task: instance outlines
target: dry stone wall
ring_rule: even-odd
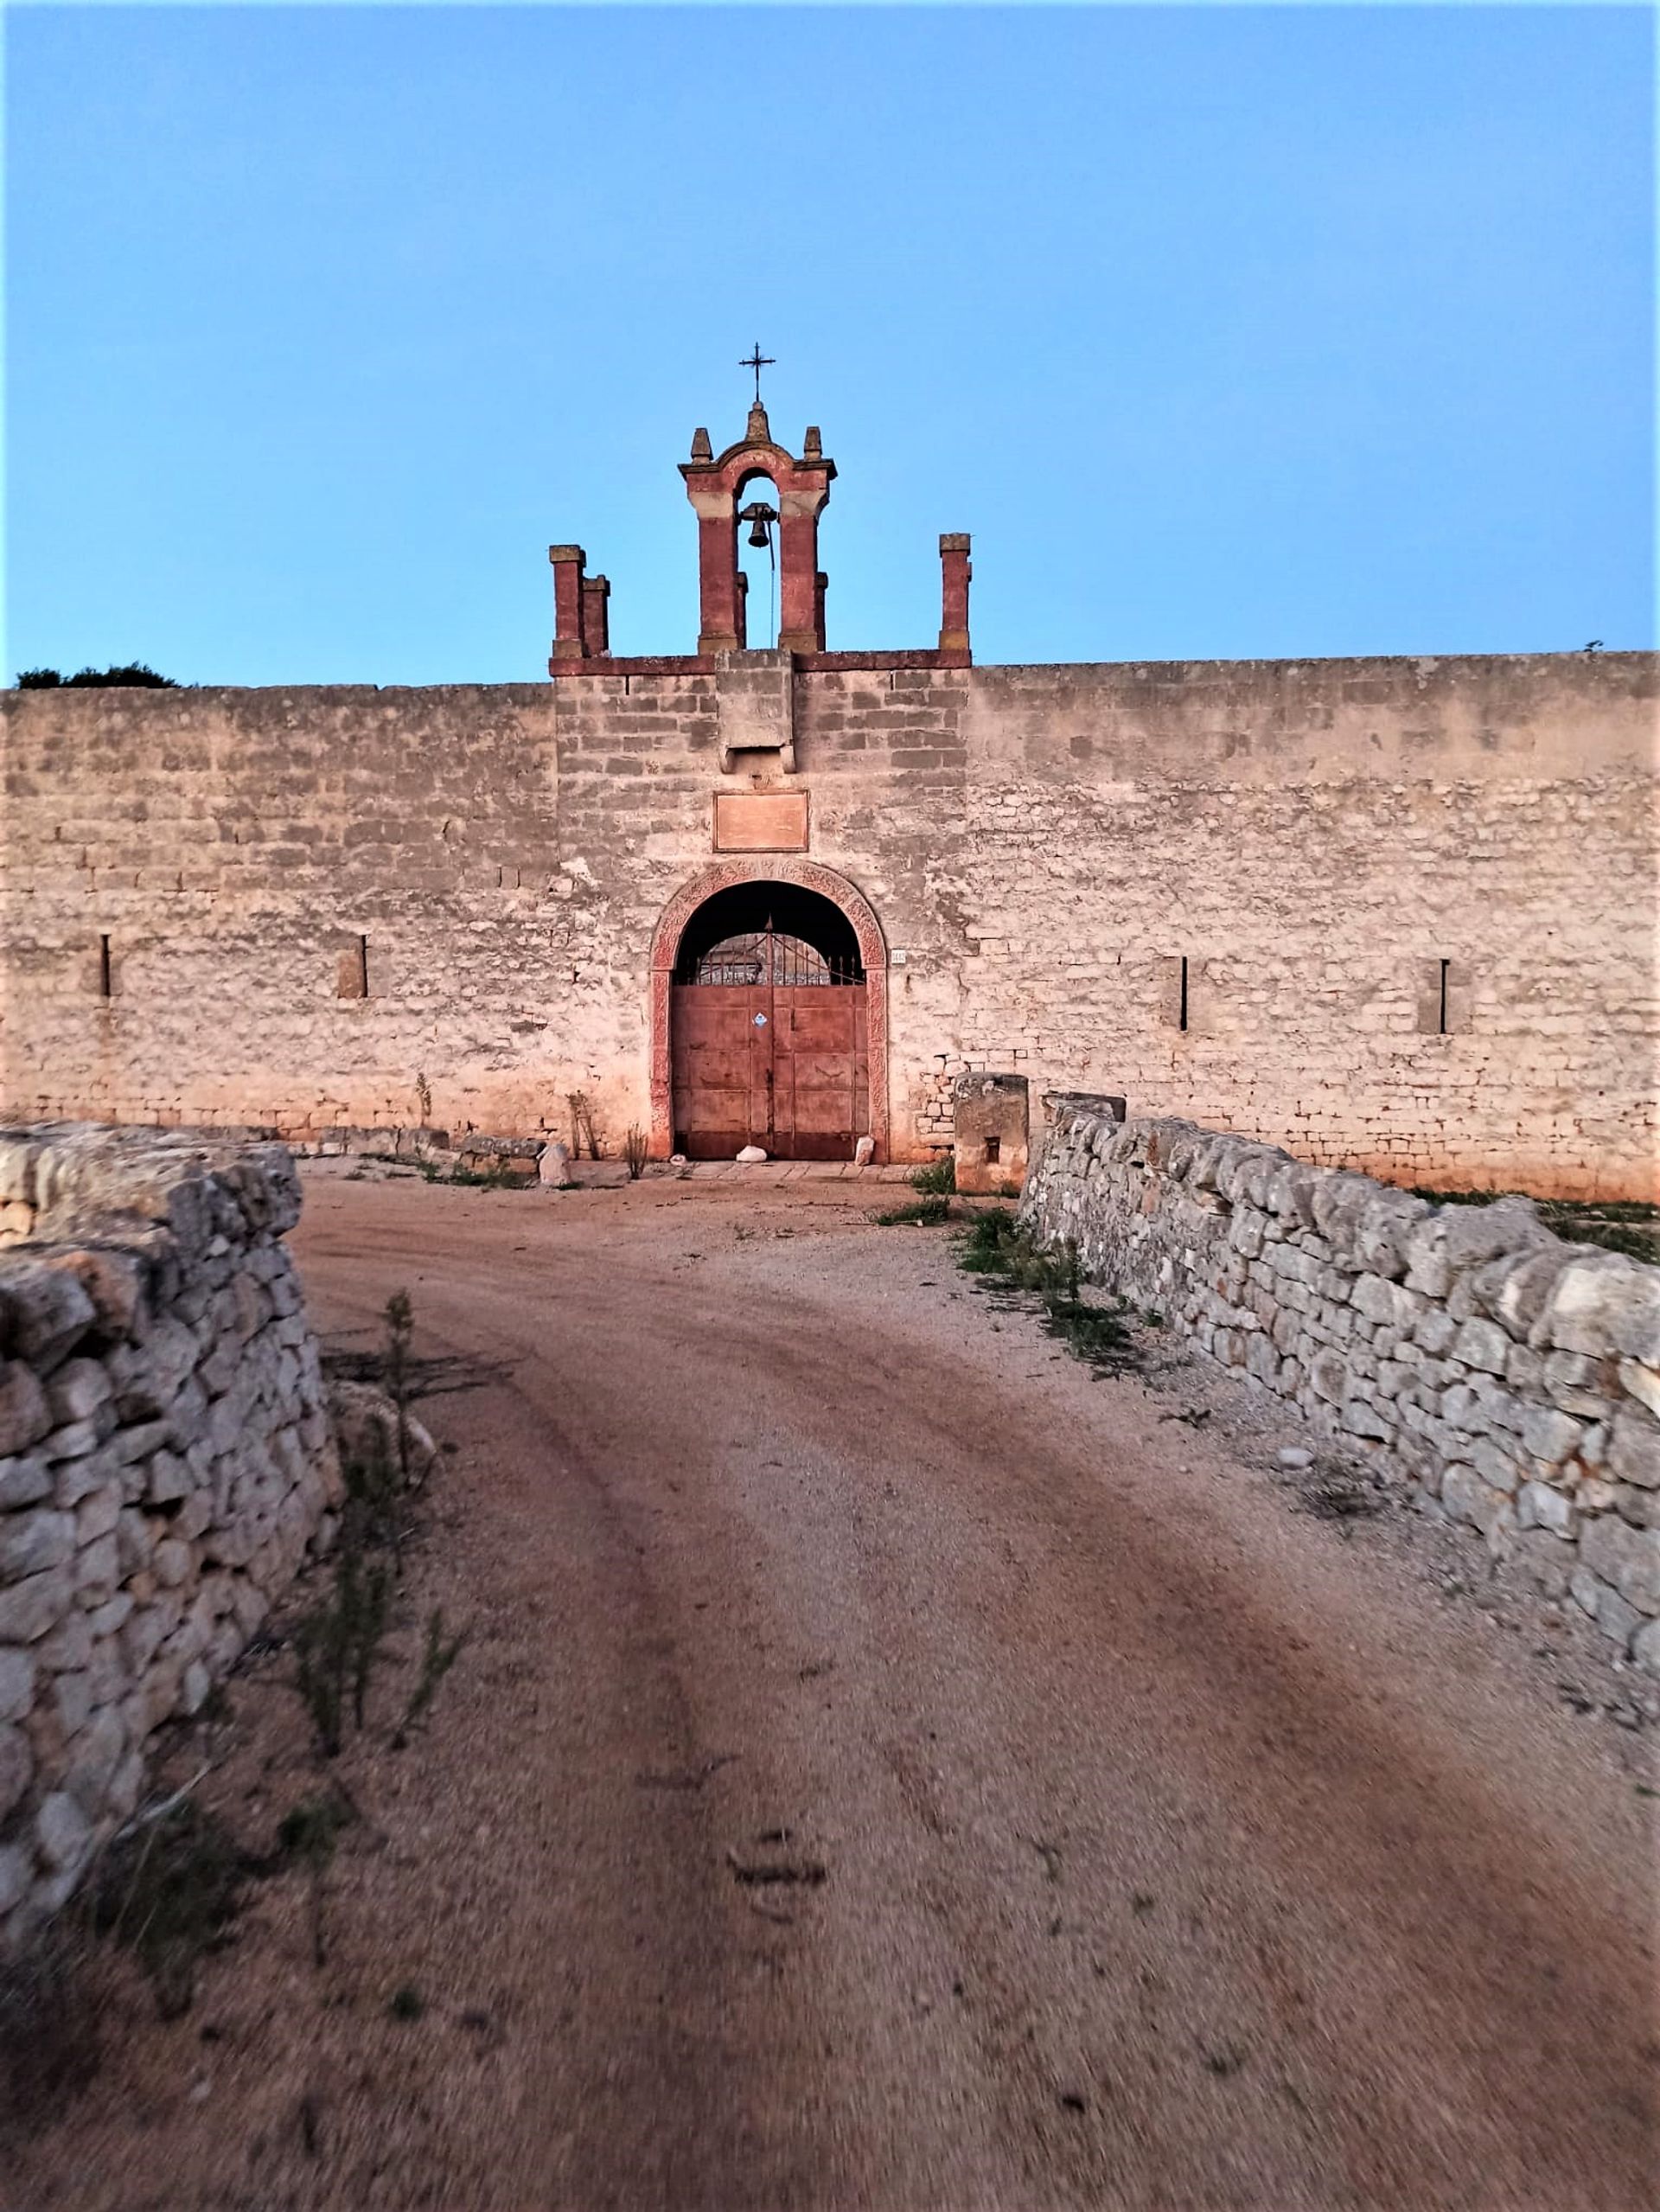
[[[1434,1204],[1357,1174],[1313,1167],[1278,1149],[1174,1119],[1120,1120],[1105,1098],[1057,1097],[1025,1193],[1021,1216],[1045,1243],[1075,1243],[1088,1275],[1151,1307],[1255,1386],[1286,1397],[1348,1447],[1374,1454],[1435,1510],[1477,1527],[1494,1550],[1521,1550],[1543,1587],[1572,1598],[1648,1670],[1660,1674],[1660,1269],[1556,1237],[1524,1197],[1476,1206]]]
[[[195,1711],[258,1627],[310,1546],[326,1534],[339,1479],[317,1360],[295,1267],[281,1239],[300,1214],[298,1180],[284,1148],[157,1132],[61,1126],[0,1129],[0,1949],[18,1940],[67,1898],[97,1847],[136,1807],[143,1785],[146,1739],[169,1717]]]

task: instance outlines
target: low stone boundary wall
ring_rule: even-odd
[[[243,1648],[324,1525],[340,1482],[317,1360],[295,1267],[281,1239],[300,1215],[299,1183],[285,1148],[195,1134],[66,1124],[0,1130],[0,1949],[13,1944],[67,1899],[98,1845],[136,1808],[143,1787],[145,1739],[169,1716],[195,1711]]]
[[[1044,1243],[1073,1243],[1087,1276],[1161,1313],[1215,1359],[1290,1401],[1346,1445],[1371,1451],[1450,1516],[1475,1525],[1495,1550],[1520,1550],[1547,1589],[1572,1598],[1651,1672],[1660,1670],[1660,1268],[1556,1237],[1525,1198],[1478,1205],[1436,1205],[1356,1173],[1308,1167],[1274,1148],[1172,1119],[1124,1121],[1113,1101],[1074,1096],[1050,1099],[1050,1118],[1027,1182],[1020,1217]]]

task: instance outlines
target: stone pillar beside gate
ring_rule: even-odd
[[[954,1150],[955,1187],[960,1193],[997,1195],[1011,1186],[1018,1193],[1024,1182],[1027,1168],[1029,1138],[1029,1084],[1025,1076],[978,1071],[959,1077],[954,1090]]]

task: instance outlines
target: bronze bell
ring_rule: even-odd
[[[763,548],[769,547],[770,525],[778,519],[776,511],[767,503],[757,501],[740,510],[737,520],[750,522],[748,542],[752,547]]]

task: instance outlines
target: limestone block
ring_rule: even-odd
[[[1607,1463],[1610,1474],[1619,1481],[1648,1489],[1660,1489],[1660,1428],[1644,1414],[1631,1409],[1617,1414],[1612,1427]]]
[[[130,1589],[118,1589],[114,1596],[88,1612],[86,1616],[88,1628],[95,1645],[113,1636],[124,1623],[134,1609],[136,1600]]]
[[[1479,1433],[1484,1424],[1479,1400],[1475,1390],[1465,1381],[1452,1384],[1441,1393],[1437,1409],[1439,1418],[1450,1428],[1462,1434],[1472,1435]]]
[[[33,1455],[0,1459],[0,1512],[35,1503],[53,1493],[54,1478],[43,1459]]]
[[[141,1607],[131,1616],[119,1633],[130,1672],[136,1678],[141,1678],[153,1656],[176,1624],[167,1608],[160,1606]]]
[[[271,1601],[265,1593],[242,1576],[233,1580],[231,1594],[232,1617],[242,1640],[249,1639],[269,1614]]]
[[[57,1461],[52,1466],[54,1502],[62,1510],[75,1510],[84,1498],[112,1483],[124,1488],[127,1480],[127,1471],[107,1449],[103,1447],[91,1453]]]
[[[1481,1479],[1472,1467],[1455,1462],[1446,1469],[1440,1493],[1441,1502],[1453,1517],[1468,1522],[1489,1534],[1510,1509],[1506,1497]]]
[[[117,1710],[108,1707],[95,1714],[69,1747],[69,1757],[61,1779],[61,1788],[72,1798],[89,1822],[96,1822],[102,1811],[112,1780],[127,1749],[127,1732]]]
[[[1647,1623],[1637,1631],[1631,1641],[1631,1650],[1633,1659],[1651,1674],[1660,1676],[1660,1621],[1654,1621]]]
[[[1549,1466],[1560,1465],[1576,1454],[1584,1437],[1584,1424],[1567,1415],[1550,1407],[1534,1405],[1525,1409],[1519,1435],[1523,1448],[1530,1456]]]
[[[42,1506],[10,1515],[0,1524],[0,1580],[14,1582],[59,1567],[69,1559],[75,1550],[75,1523],[73,1516]]]
[[[1442,1308],[1435,1305],[1428,1305],[1418,1320],[1414,1331],[1415,1343],[1431,1358],[1440,1358],[1446,1354],[1458,1335],[1458,1326]]]
[[[82,1605],[99,1605],[112,1595],[118,1585],[120,1575],[117,1539],[113,1530],[79,1550],[73,1569],[78,1597]]]
[[[1628,1646],[1643,1625],[1643,1616],[1610,1586],[1601,1581],[1581,1563],[1570,1573],[1569,1591],[1577,1604],[1595,1621],[1599,1627],[1621,1645]]]
[[[191,1473],[188,1464],[173,1451],[163,1449],[155,1452],[149,1461],[145,1494],[151,1506],[163,1506],[188,1497],[194,1486]]]
[[[181,1385],[196,1365],[201,1351],[195,1333],[175,1314],[156,1321],[122,1394],[119,1409],[124,1420],[141,1420],[162,1415],[170,1406]]]
[[[1559,1275],[1532,1333],[1551,1347],[1599,1358],[1620,1353],[1643,1359],[1656,1293],[1660,1292],[1660,1273],[1618,1254],[1581,1250]],[[1660,1362],[1660,1344],[1652,1347],[1656,1359]]]
[[[1516,1491],[1520,1479],[1520,1471],[1514,1459],[1504,1448],[1487,1436],[1476,1439],[1471,1452],[1472,1462],[1483,1480],[1493,1489],[1508,1494]]]
[[[253,1557],[260,1541],[258,1525],[244,1515],[205,1531],[201,1540],[202,1557],[208,1562],[233,1568],[246,1567]]]
[[[50,1870],[65,1872],[78,1870],[92,1847],[93,1830],[81,1810],[67,1793],[55,1792],[45,1797],[36,1814],[35,1831],[40,1856]]]
[[[104,1446],[113,1463],[121,1467],[130,1466],[148,1459],[166,1443],[169,1435],[169,1424],[163,1420],[149,1420],[116,1429]]]
[[[1527,1250],[1554,1241],[1529,1199],[1507,1197],[1486,1206],[1446,1205],[1431,1211],[1414,1225],[1406,1240],[1407,1285],[1433,1298],[1446,1298],[1459,1277],[1502,1252]]]
[[[93,1685],[89,1671],[62,1672],[54,1676],[51,1685],[52,1704],[66,1742],[86,1725],[93,1708]]]
[[[201,1536],[211,1524],[213,1514],[211,1493],[204,1488],[196,1488],[183,1500],[172,1522],[173,1533],[187,1542]]]
[[[84,1669],[91,1661],[92,1636],[85,1611],[71,1608],[34,1644],[34,1655],[42,1671],[47,1672],[72,1672]]]
[[[568,1147],[555,1139],[544,1146],[538,1161],[538,1180],[543,1186],[556,1188],[565,1188],[570,1182],[569,1171],[571,1156]]]
[[[1280,1355],[1269,1337],[1261,1333],[1252,1335],[1247,1350],[1246,1365],[1248,1373],[1271,1385],[1277,1382],[1280,1364]]]
[[[1313,1193],[1315,1224],[1338,1261],[1358,1261],[1363,1216],[1379,1194],[1379,1186],[1369,1178],[1344,1171],[1333,1171],[1321,1176]]]
[[[0,1722],[15,1721],[27,1715],[33,1703],[37,1672],[35,1662],[29,1651],[10,1646],[0,1647]]]
[[[1504,1375],[1506,1383],[1512,1390],[1532,1392],[1542,1387],[1543,1362],[1539,1353],[1523,1344],[1512,1341],[1508,1348]]]
[[[35,1447],[47,1461],[57,1463],[80,1458],[93,1453],[109,1435],[113,1425],[112,1409],[104,1405],[91,1417],[55,1429]]]
[[[105,1336],[120,1340],[148,1331],[148,1317],[145,1308],[145,1269],[137,1255],[93,1247],[48,1255],[43,1263],[73,1276],[92,1302],[98,1330]]]
[[[48,1435],[54,1424],[43,1388],[32,1369],[17,1361],[0,1362],[0,1459],[22,1453]]]
[[[1318,1168],[1305,1168],[1298,1159],[1289,1159],[1268,1178],[1263,1204],[1286,1221],[1307,1230],[1318,1227],[1315,1221],[1315,1190],[1319,1183]]]
[[[1308,1365],[1310,1384],[1316,1397],[1329,1403],[1340,1403],[1347,1394],[1350,1382],[1348,1367],[1341,1353],[1331,1348],[1317,1351]]]
[[[1376,1381],[1376,1394],[1380,1399],[1393,1400],[1414,1385],[1416,1376],[1416,1370],[1410,1365],[1389,1359],[1379,1360]]]
[[[1338,1415],[1338,1425],[1349,1434],[1363,1438],[1390,1441],[1395,1434],[1395,1422],[1375,1403],[1352,1397],[1343,1405]]]
[[[21,1728],[0,1723],[0,1821],[3,1821],[22,1798],[34,1774],[34,1756],[28,1736]]]
[[[1249,1206],[1241,1206],[1235,1209],[1229,1231],[1229,1243],[1242,1257],[1249,1262],[1262,1252],[1266,1224],[1261,1216]]]
[[[178,1588],[186,1582],[193,1563],[190,1545],[181,1538],[169,1538],[156,1544],[150,1558],[150,1569],[158,1585],[164,1589]],[[222,1550],[217,1548],[227,1538],[229,1531],[215,1531],[215,1541],[208,1546],[209,1557],[222,1556]]]
[[[97,1317],[92,1301],[73,1275],[33,1258],[0,1256],[0,1329],[14,1356],[42,1374],[57,1366],[93,1325]]]
[[[117,1534],[120,1567],[124,1576],[131,1576],[147,1567],[156,1539],[156,1523],[133,1506],[124,1506],[118,1518]]]
[[[75,1538],[77,1544],[85,1546],[116,1529],[122,1509],[122,1493],[119,1482],[109,1481],[82,1498],[74,1512]]]
[[[1617,1589],[1625,1601],[1647,1616],[1660,1613],[1660,1531],[1634,1528],[1615,1515],[1604,1515],[1586,1523],[1580,1536],[1580,1556],[1590,1570]]]
[[[36,1165],[43,1147],[43,1141],[21,1129],[0,1130],[0,1199],[34,1208],[37,1202]]]
[[[112,1397],[110,1378],[101,1362],[80,1356],[69,1359],[52,1377],[46,1394],[55,1423],[65,1424],[85,1421]]]
[[[1618,1380],[1623,1389],[1654,1415],[1660,1417],[1660,1369],[1633,1359],[1621,1359],[1618,1367]]]
[[[1500,1275],[1483,1289],[1487,1311],[1502,1322],[1514,1339],[1528,1339],[1550,1298],[1560,1275],[1580,1248],[1555,1238],[1536,1250],[1508,1260]]]
[[[1517,1498],[1517,1518],[1520,1527],[1545,1529],[1561,1538],[1571,1540],[1575,1534],[1578,1517],[1569,1499],[1562,1492],[1536,1481],[1523,1485]]]
[[[1363,1273],[1356,1279],[1350,1295],[1350,1302],[1359,1314],[1374,1323],[1390,1323],[1395,1318],[1395,1285],[1376,1273]]]
[[[1452,1348],[1452,1355],[1468,1366],[1496,1375],[1503,1375],[1510,1345],[1506,1333],[1493,1321],[1472,1318],[1463,1322]]]
[[[1395,1281],[1406,1274],[1408,1243],[1414,1231],[1432,1211],[1427,1203],[1408,1193],[1374,1186],[1375,1194],[1360,1211],[1354,1240],[1356,1258],[1372,1275]]]

